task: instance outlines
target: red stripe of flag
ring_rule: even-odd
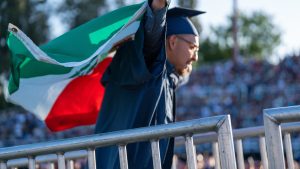
[[[69,83],[62,92],[57,99],[54,104],[46,119],[45,120],[46,124],[51,131],[60,131],[83,125],[91,125],[96,123],[97,118],[105,91],[100,81],[104,72],[110,63],[112,58],[108,57],[98,64],[95,68],[91,74],[83,76],[76,78]]]

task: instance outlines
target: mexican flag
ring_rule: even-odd
[[[52,131],[59,131],[83,125],[90,125],[95,123],[100,109],[104,93],[104,89],[100,82],[102,75],[112,59],[112,56],[108,53],[121,42],[129,37],[133,37],[139,26],[141,19],[146,8],[146,2],[140,4],[124,7],[92,20],[74,29],[43,45],[38,46],[18,28],[10,23],[8,28],[9,34],[7,43],[11,52],[11,72],[8,84],[8,89],[7,100],[23,107],[34,114],[46,123],[47,127]]]

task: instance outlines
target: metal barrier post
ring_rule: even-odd
[[[269,163],[269,167],[272,169],[284,169],[285,167],[285,163],[283,151],[282,133],[280,124],[282,123],[286,123],[291,122],[300,121],[300,106],[292,106],[288,107],[285,107],[269,109],[265,109],[264,112],[264,119],[265,131],[267,152]]]
[[[152,140],[151,143],[152,154],[153,164],[154,169],[161,169],[161,158],[160,154],[159,141],[157,140]]]
[[[186,141],[185,144],[186,148],[187,160],[188,168],[191,169],[197,169],[197,165],[196,156],[195,147],[193,141],[193,137],[188,135],[186,136],[185,137]]]
[[[63,153],[59,152],[58,154],[57,152],[58,164],[58,169],[65,169],[66,167],[65,162],[65,158]]]
[[[31,169],[35,169],[36,167],[35,158],[31,156],[29,156],[28,159],[28,168]]]
[[[88,154],[88,168],[91,169],[96,169],[95,153],[95,149],[90,148],[87,150]]]
[[[221,169],[220,165],[220,161],[219,152],[218,143],[217,142],[213,142],[212,145],[213,150],[213,154],[215,161],[215,169]]]
[[[291,137],[290,133],[284,133],[284,137],[285,149],[287,161],[288,169],[294,169],[294,161],[292,148],[291,141]]]
[[[233,136],[232,132],[230,116],[228,114],[218,125],[218,136],[219,150],[220,156],[221,168],[230,169],[235,169],[237,168],[236,163],[235,153],[234,149]]]
[[[0,161],[0,169],[7,169],[7,165],[6,161]]]
[[[242,141],[241,139],[237,139],[235,143],[236,143],[235,146],[236,144],[236,149],[237,163],[238,169],[245,169],[244,160],[243,150]]]
[[[121,169],[128,169],[128,165],[127,152],[126,145],[119,145],[119,151],[120,165]]]
[[[285,169],[285,164],[283,150],[283,145],[282,141],[281,128],[278,122],[266,113],[265,112],[264,119],[265,131],[266,139],[267,145],[266,143],[267,152],[269,163],[271,169]]]
[[[67,161],[67,169],[74,169],[74,161],[70,159],[67,159],[66,163]],[[53,163],[52,162],[52,164],[53,164]],[[54,168],[53,167],[53,169],[54,169]]]
[[[259,139],[259,143],[260,151],[261,159],[263,166],[264,169],[268,169],[268,162],[266,149],[266,145],[265,138],[264,136],[260,136]]]

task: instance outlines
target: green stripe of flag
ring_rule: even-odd
[[[85,59],[91,55],[102,45],[109,39],[129,21],[136,11],[140,8],[142,4],[138,4],[121,8],[117,10],[92,20],[85,24],[78,27],[62,36],[55,39],[45,45],[41,46],[41,49],[47,53],[53,58],[58,61],[62,63],[69,62],[81,61]],[[63,54],[60,50],[62,45],[64,47]]]
[[[78,62],[82,61],[90,57],[116,33],[126,24],[130,21],[135,13],[141,8],[144,3],[140,4],[124,7],[92,20],[70,31],[40,47],[40,49],[50,57],[59,63]],[[11,75],[9,83],[9,93],[11,94],[17,90],[18,90],[19,82],[20,78],[29,78],[50,75],[57,75],[70,73],[74,69],[73,73],[68,77],[70,78],[87,72],[92,69],[91,65],[96,65],[97,59],[93,58],[88,62],[75,67],[66,67],[48,63],[41,61],[37,61],[32,54],[33,52],[28,50],[26,46],[26,42],[20,40],[15,32],[10,32],[7,43],[11,51],[12,64],[11,69]],[[102,56],[106,54],[102,54]]]

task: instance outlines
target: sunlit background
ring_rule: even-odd
[[[177,91],[177,120],[179,121],[225,114],[231,114],[233,128],[243,128],[263,125],[262,110],[266,108],[300,105],[300,39],[299,22],[300,14],[299,10],[300,0],[177,0],[173,0],[170,7],[178,5],[205,11],[208,12],[192,20],[201,32],[201,48],[199,54],[199,62],[195,64],[195,68],[188,83]],[[43,44],[56,37],[89,20],[119,7],[143,1],[133,0],[23,0],[0,0],[0,7],[0,83],[0,147],[4,147],[79,136],[93,133],[93,126],[82,127],[59,133],[52,133],[46,128],[44,123],[22,108],[5,101],[3,84],[9,75],[9,52],[6,44],[7,26],[10,21],[21,29],[37,44]],[[244,143],[245,161],[248,167],[257,168],[261,166],[258,139],[246,139]],[[199,168],[213,168],[214,162],[211,156],[211,145],[205,145],[197,146]],[[299,134],[294,134],[292,140],[297,168],[300,161],[300,139]],[[176,151],[179,165],[185,165],[186,158],[182,149],[178,147]],[[233,30],[233,24],[236,17],[236,26]],[[83,166],[84,162],[80,161],[78,167]]]

